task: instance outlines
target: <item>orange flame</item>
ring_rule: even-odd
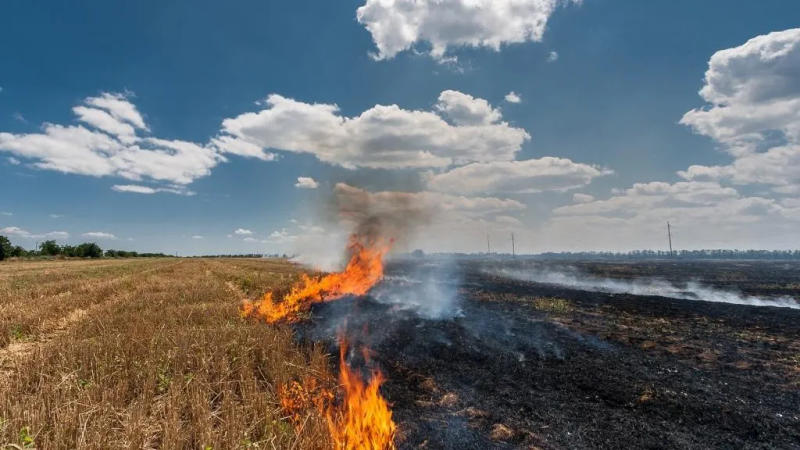
[[[347,342],[343,340],[340,349],[340,366],[339,381],[344,391],[343,403],[334,406],[334,393],[319,384],[314,377],[305,377],[302,383],[295,381],[280,387],[279,392],[281,407],[295,426],[300,428],[303,424],[304,411],[314,408],[325,417],[334,450],[396,450],[394,442],[397,427],[392,419],[392,412],[379,390],[385,379],[380,371],[374,371],[368,383],[364,382],[359,375],[348,366],[345,360],[347,349]]]
[[[394,441],[396,426],[392,419],[392,413],[387,403],[378,390],[385,380],[383,374],[377,370],[373,372],[371,378],[367,384],[345,363],[345,355],[347,348],[347,344],[344,340],[340,346],[340,369],[339,380],[344,389],[344,402],[338,410],[331,407],[325,411],[329,431],[336,450],[378,450],[395,449]]]
[[[283,321],[291,323],[301,320],[302,314],[308,311],[312,304],[338,299],[346,295],[364,295],[383,277],[383,258],[391,246],[391,242],[387,244],[382,241],[370,241],[365,243],[354,234],[350,239],[348,249],[351,257],[344,271],[314,278],[303,274],[301,281],[293,286],[288,294],[279,302],[273,301],[273,292],[266,293],[260,301],[253,302],[246,299],[242,304],[241,313],[243,317],[254,316],[262,318],[269,323]]]

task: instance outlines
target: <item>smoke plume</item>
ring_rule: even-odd
[[[652,278],[631,280],[622,280],[593,277],[574,269],[570,270],[531,269],[526,270],[507,268],[500,268],[486,271],[491,274],[521,280],[562,286],[576,289],[589,291],[650,296],[659,296],[678,299],[695,300],[757,306],[770,306],[800,309],[800,303],[790,297],[775,297],[765,298],[748,295],[739,292],[722,290],[702,283],[698,281],[688,281],[683,284],[672,283],[665,280]]]

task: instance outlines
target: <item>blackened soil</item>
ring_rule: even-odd
[[[381,390],[390,402],[401,431],[398,439],[400,448],[472,449],[512,448],[800,448],[800,311],[783,308],[757,307],[651,297],[590,292],[492,277],[468,269],[459,283],[460,314],[435,321],[367,298],[342,300],[314,307],[312,319],[298,330],[303,339],[329,341],[334,351],[336,330],[344,324],[355,348],[362,344],[373,349],[373,359],[389,379]]]

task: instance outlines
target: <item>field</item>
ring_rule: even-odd
[[[280,404],[280,388],[292,381],[314,379],[332,386],[336,370],[336,336],[343,327],[354,346],[365,344],[388,379],[382,389],[398,425],[397,444],[400,448],[731,448],[800,448],[800,309],[740,305],[591,290],[507,276],[506,268],[525,274],[539,269],[541,263],[419,260],[389,264],[386,280],[366,297],[344,299],[314,306],[309,318],[298,325],[269,325],[239,316],[239,302],[274,289],[284,290],[299,277],[299,267],[277,260],[211,259],[157,259],[43,262],[4,262],[0,271],[0,444],[45,448],[175,448],[198,449],[255,448],[331,448],[325,422],[311,406],[292,421]],[[583,275],[621,280],[660,278],[676,283],[702,275],[705,285],[752,295],[800,297],[800,266],[796,263],[576,263],[548,265],[548,270],[578,270]]]
[[[299,434],[282,419],[276,396],[276,386],[311,373],[326,373],[329,362],[318,348],[296,346],[287,327],[272,327],[239,318],[238,307],[243,295],[255,295],[289,282],[297,276],[295,267],[279,261],[243,260],[130,259],[120,260],[44,262],[3,262],[0,269],[0,443],[47,449],[96,448],[180,448],[203,449],[244,448],[319,448],[327,445],[327,434],[312,420]]]

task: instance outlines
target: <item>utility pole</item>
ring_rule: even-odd
[[[671,236],[671,227],[669,222],[667,221],[668,240],[669,244],[669,252],[670,256],[673,256],[673,252]]]
[[[515,257],[515,245],[514,234],[515,233],[511,232],[512,254],[512,257]]]
[[[487,235],[487,254],[489,254],[491,253],[490,244],[490,237],[488,232]]]

